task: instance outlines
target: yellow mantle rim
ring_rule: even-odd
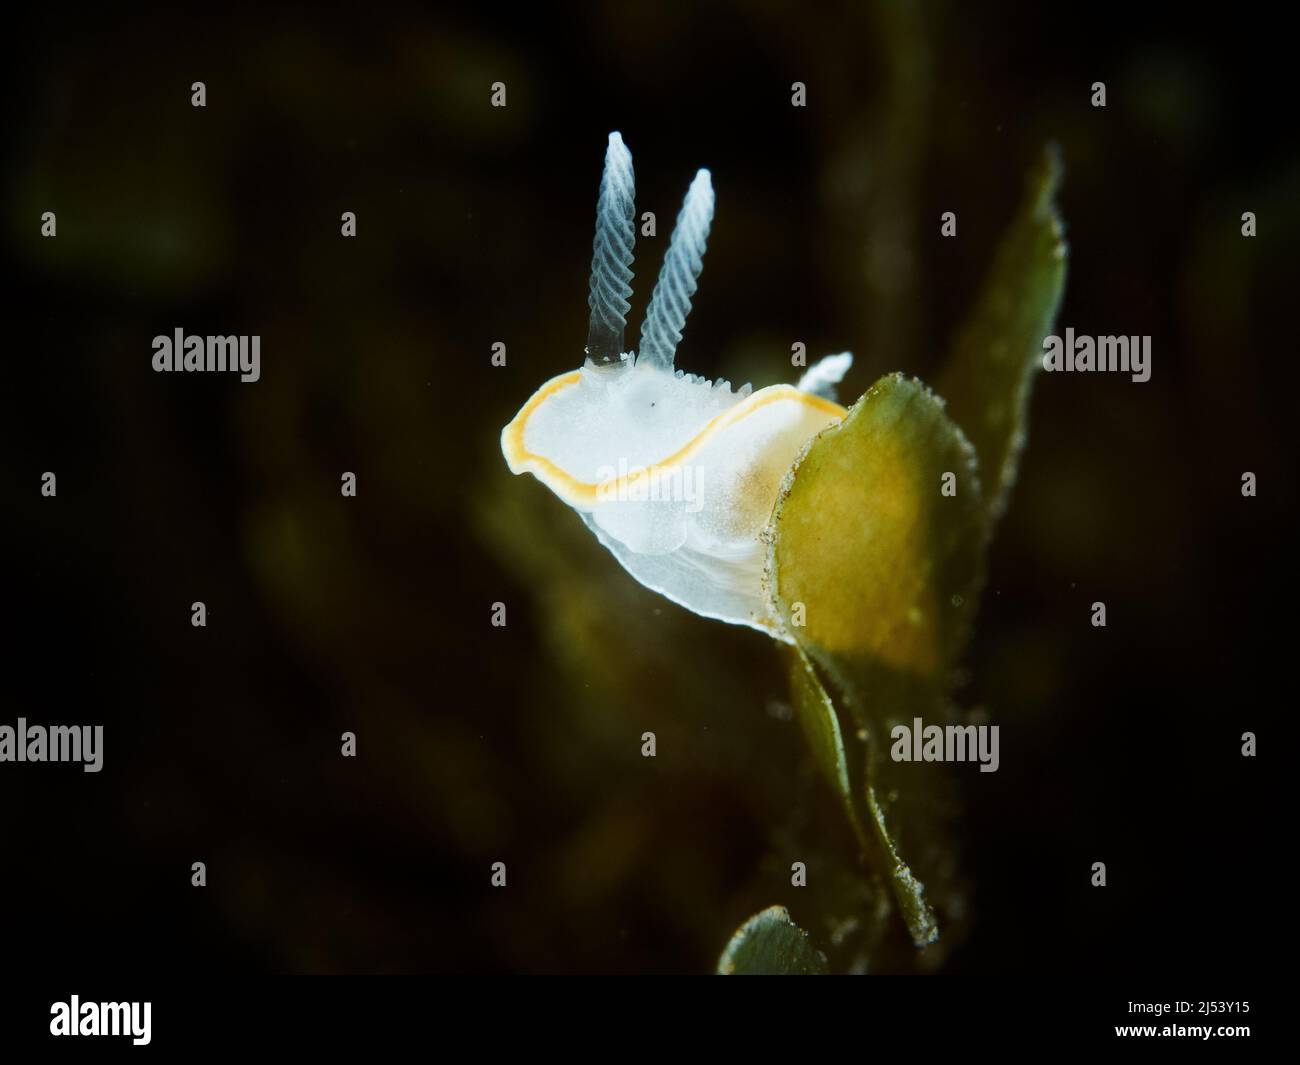
[[[658,462],[620,476],[593,483],[579,480],[560,468],[550,460],[527,450],[524,443],[527,421],[545,401],[562,391],[577,384],[582,374],[579,370],[556,376],[539,388],[502,432],[502,449],[511,470],[516,474],[530,472],[539,478],[569,505],[590,509],[604,496],[620,492],[633,482],[645,477],[665,475],[689,459],[718,434],[755,411],[774,402],[794,400],[839,420],[848,412],[837,403],[787,385],[775,385],[762,389],[714,417],[689,441],[675,453]]]

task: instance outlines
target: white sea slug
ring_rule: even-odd
[[[700,615],[781,635],[764,586],[765,549],[760,536],[769,523],[782,481],[807,440],[845,415],[832,391],[852,363],[849,353],[831,356],[809,368],[796,387],[782,384],[753,391],[748,383],[734,392],[726,380],[711,382],[674,368],[674,357],[697,284],[715,203],[709,171],[699,170],[686,195],[643,323],[639,353],[623,350],[635,232],[632,160],[619,132],[610,135],[600,188],[589,301],[591,316],[584,366],[544,383],[502,432],[502,449],[512,473],[532,473],[580,515],[599,540],[640,583]]]

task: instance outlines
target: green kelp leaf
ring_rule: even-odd
[[[894,888],[895,896],[915,945],[921,947],[937,942],[939,935],[939,925],[934,910],[926,898],[925,887],[901,856],[895,839],[893,823],[897,818],[887,819],[885,809],[877,794],[875,783],[884,759],[876,750],[868,750],[868,782],[865,789],[866,801],[876,839],[886,872]],[[944,781],[931,781],[929,786],[937,791],[944,790]],[[941,801],[948,803],[952,801],[949,795]],[[944,880],[952,878],[949,873]]]
[[[1067,247],[1055,201],[1062,170],[1058,151],[1050,145],[1028,176],[1024,198],[998,250],[975,305],[958,335],[936,389],[947,400],[950,417],[964,430],[977,452],[991,518],[998,518],[1005,507],[1026,435],[1028,401],[1035,374],[1041,366],[1042,340],[1051,332],[1064,290],[1067,268]]]
[[[787,477],[770,526],[769,583],[779,617],[807,655],[831,679],[865,746],[846,759],[866,769],[858,794],[866,809],[881,871],[889,876],[914,942],[921,946],[935,940],[938,922],[922,884],[936,878],[943,907],[957,912],[954,820],[957,810],[952,784],[942,767],[927,763],[894,763],[889,757],[890,729],[920,716],[928,723],[946,723],[944,698],[980,584],[986,533],[984,505],[970,445],[946,415],[943,403],[919,382],[896,374],[881,379],[855,404],[843,421],[815,437]],[[944,495],[946,475],[952,474],[956,494]],[[815,674],[795,678],[801,684],[816,682]]]
[[[938,697],[947,691],[950,665],[960,651],[980,579],[985,535],[982,496],[970,446],[945,414],[943,402],[918,381],[896,374],[880,379],[851,409],[844,419],[815,438],[787,476],[770,525],[770,584],[776,609],[787,629],[840,689],[859,730],[880,722],[869,715],[888,705],[902,712],[929,706],[916,690]],[[943,495],[946,474],[952,474],[953,495]]]
[[[851,779],[838,714],[812,663],[797,644],[789,654],[791,689],[796,712],[818,767],[844,806],[849,822],[862,849],[877,855],[879,870],[887,877],[915,942],[930,943],[937,939],[937,921],[924,896],[924,888],[898,854],[871,780],[874,775],[868,766],[868,781],[856,785]],[[870,839],[865,833],[856,795],[863,795],[872,834]]]
[[[796,645],[790,648],[788,659],[792,699],[799,722],[817,767],[842,803],[859,840],[865,838],[855,802],[839,719],[834,705],[816,674],[814,666],[801,647]]]
[[[720,957],[717,970],[718,975],[827,975],[826,959],[812,944],[807,934],[792,921],[784,906],[772,906],[748,919],[734,934]]]

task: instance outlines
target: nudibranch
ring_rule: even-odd
[[[847,413],[834,399],[834,388],[852,363],[850,353],[829,356],[808,369],[797,385],[779,384],[753,391],[749,383],[734,391],[725,379],[712,382],[674,368],[675,355],[696,288],[715,206],[709,171],[698,171],[685,197],[643,322],[639,352],[624,351],[635,236],[633,163],[619,133],[610,133],[598,201],[589,297],[590,325],[582,368],[553,378],[536,391],[502,433],[502,450],[513,474],[531,473],[580,515],[599,540],[637,581],[699,615],[753,627],[784,640],[766,592],[764,535],[785,476],[808,441]]]

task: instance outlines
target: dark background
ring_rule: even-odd
[[[636,586],[540,484],[506,474],[496,436],[537,384],[580,363],[595,196],[606,133],[619,128],[637,161],[638,209],[657,212],[660,236],[638,242],[636,324],[681,197],[697,166],[712,168],[718,217],[678,366],[764,385],[790,379],[789,345],[857,354],[846,395],[895,369],[933,379],[1044,141],[1061,144],[1071,263],[1060,329],[1153,336],[1152,381],[1110,375],[1039,377],[1019,485],[995,541],[961,703],[985,706],[1003,734],[1000,772],[965,775],[971,926],[940,963],[957,973],[1114,973],[1182,967],[1229,976],[1276,952],[1291,909],[1273,888],[1278,811],[1269,798],[1291,665],[1294,335],[1282,322],[1296,297],[1282,258],[1296,246],[1300,183],[1284,35],[1260,14],[1107,17],[1090,5],[953,4],[668,6],[635,4],[440,13],[415,6],[335,15],[287,8],[220,16],[30,13],[14,24],[3,205],[11,293],[4,414],[8,632],[2,721],[104,724],[105,769],[0,764],[5,955],[10,964],[306,972],[706,972],[743,918],[777,901],[820,936],[814,904],[789,885],[789,861],[835,839],[834,816],[789,715],[781,664],[765,637],[692,616]],[[152,336],[186,331],[262,335],[262,381],[151,372]],[[958,240],[939,239],[939,214],[958,212]],[[360,757],[339,758],[341,731],[358,732]],[[509,888],[489,888],[489,865],[508,862]],[[58,212],[58,239],[38,237],[43,210]],[[358,474],[358,498],[339,497],[341,471]],[[1091,862],[1107,862],[1109,887],[1089,887]],[[644,730],[657,731],[659,758],[639,757]],[[808,83],[808,108],[789,107],[793,80]],[[358,213],[357,239],[338,235],[343,210]],[[487,106],[495,80],[508,83],[508,108]],[[1259,498],[1240,497],[1242,471],[1259,475]],[[1258,759],[1239,756],[1246,729],[1260,735]],[[208,628],[190,627],[191,601],[208,604]],[[1088,625],[1093,600],[1107,602],[1108,628]],[[1240,237],[1243,210],[1258,213],[1259,237]],[[57,499],[39,497],[44,470],[58,473]],[[207,862],[209,887],[189,887],[194,860]],[[508,603],[508,627],[489,627],[492,602]],[[190,107],[192,81],[207,83],[207,109]],[[507,368],[489,366],[492,342],[508,344]],[[1095,80],[1107,82],[1108,107],[1089,106]]]

